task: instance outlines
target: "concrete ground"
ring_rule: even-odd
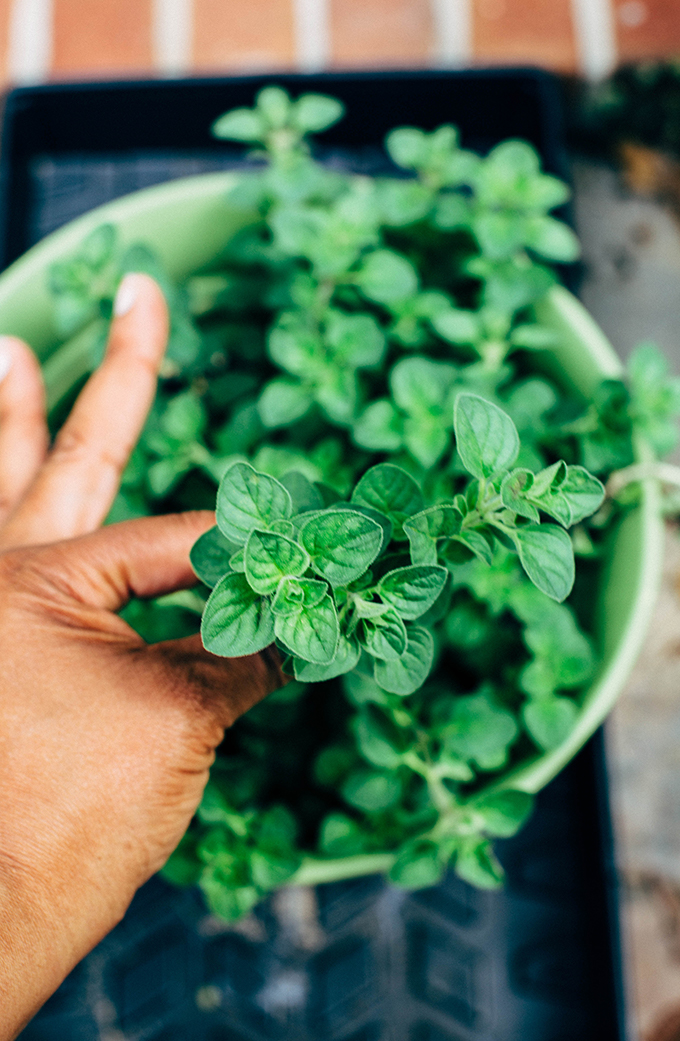
[[[680,1041],[680,530],[669,525],[663,586],[644,652],[606,728],[620,881],[630,1020],[630,1041]],[[680,374],[680,220],[671,207],[632,194],[610,167],[580,160],[574,164],[575,208],[578,229],[583,245],[585,269],[581,298],[624,358],[642,340],[653,340],[666,351],[675,374]]]

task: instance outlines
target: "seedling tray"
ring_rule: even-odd
[[[258,907],[246,922],[231,927],[208,915],[195,891],[178,891],[155,878],[139,892],[123,922],[73,973],[22,1035],[23,1041],[93,1041],[129,1038],[142,1041],[432,1041],[622,1041],[624,1034],[616,900],[602,735],[598,734],[570,766],[538,796],[537,812],[522,833],[497,847],[508,874],[508,886],[498,894],[477,892],[452,875],[435,888],[415,893],[398,891],[376,876],[309,889],[284,889]],[[244,166],[243,152],[212,140],[207,129],[218,114],[235,105],[248,104],[259,87],[273,80],[291,89],[329,92],[347,102],[348,116],[322,138],[327,161],[374,174],[387,166],[379,141],[392,125],[410,123],[432,128],[446,121],[459,125],[465,146],[484,151],[505,137],[524,137],[538,148],[549,171],[566,176],[557,88],[551,77],[529,70],[478,71],[259,77],[179,82],[65,85],[15,90],[6,101],[0,169],[0,256],[5,266],[46,234],[93,207],[134,190],[180,176]]]

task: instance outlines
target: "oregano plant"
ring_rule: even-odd
[[[224,739],[196,818],[164,871],[176,883],[198,883],[215,914],[236,919],[276,886],[382,870],[404,887],[432,886],[449,866],[473,885],[493,887],[503,880],[491,840],[512,835],[531,812],[531,797],[507,785],[511,768],[568,740],[600,655],[592,608],[609,527],[636,499],[639,482],[656,463],[635,461],[640,438],[660,455],[676,444],[680,388],[657,349],[645,344],[633,355],[625,380],[604,380],[587,400],[564,388],[545,360],[561,335],[537,319],[535,306],[559,278],[553,266],[575,260],[579,244],[558,213],[570,194],[525,141],[503,142],[483,157],[463,148],[455,127],[394,129],[377,172],[352,172],[350,158],[318,161],[313,138],[342,118],[342,105],[333,98],[266,87],[253,105],[220,116],[212,132],[243,151],[248,167],[225,185],[225,204],[240,224],[213,266],[176,285],[144,243],[125,244],[112,224],[100,227],[49,273],[63,346],[48,364],[54,427],[102,352],[116,286],[126,270],[146,270],[161,282],[171,309],[171,343],[154,409],[126,473],[111,520],[170,510],[215,508],[216,523],[191,550],[197,589],[127,606],[124,616],[150,641],[201,632],[205,646],[216,655],[242,657],[275,643],[291,682],[236,722]]]

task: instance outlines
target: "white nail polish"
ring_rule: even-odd
[[[0,383],[8,374],[12,365],[12,351],[10,338],[0,335]]]
[[[137,276],[134,274],[128,274],[122,279],[115,298],[113,309],[113,313],[116,318],[122,317],[129,313],[136,302],[138,294],[138,287]]]

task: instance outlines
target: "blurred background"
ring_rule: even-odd
[[[655,340],[671,357],[675,373],[680,372],[680,0],[0,0],[0,77],[5,87],[63,80],[95,80],[242,74],[258,72],[532,65],[558,73],[563,84],[577,227],[583,243],[581,297],[624,357],[642,339]],[[670,528],[664,589],[644,655],[610,722],[607,733],[632,1037],[639,1041],[680,1040],[680,543],[676,528]]]
[[[0,0],[0,70],[5,80],[14,83],[37,82],[49,78],[94,78],[260,71],[295,67],[299,69],[447,66],[465,64],[535,64],[564,73],[580,73],[593,78],[608,75],[619,63],[673,55],[680,50],[680,20],[677,0]]]

